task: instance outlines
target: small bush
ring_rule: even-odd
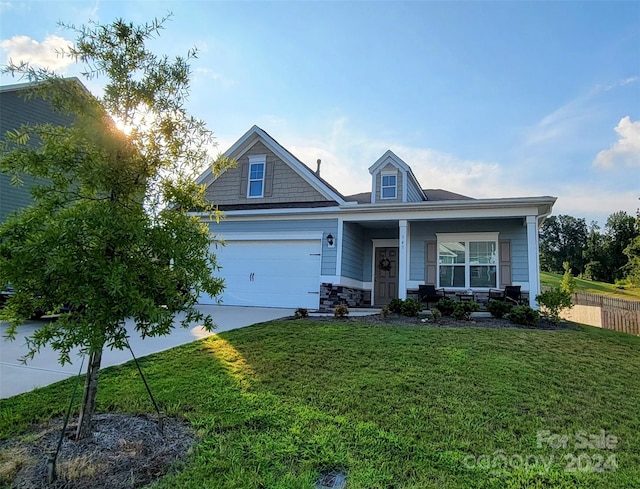
[[[435,307],[431,309],[431,312],[432,318],[435,323],[439,323],[441,318],[442,318],[442,314],[440,310],[436,307]]]
[[[469,321],[471,317],[472,312],[476,312],[480,310],[479,304],[473,301],[462,301],[455,303],[454,309],[452,315],[455,319]]]
[[[340,304],[335,307],[334,312],[334,317],[336,318],[340,318],[348,316],[349,312],[348,308],[346,304]]]
[[[502,318],[511,311],[514,305],[505,301],[499,300],[492,300],[487,303],[487,309],[493,317],[498,318]]]
[[[574,276],[573,276],[569,262],[564,262],[563,265],[564,270],[564,274],[560,286],[561,290],[570,294],[574,293],[576,288],[576,284]]]
[[[307,318],[309,315],[308,309],[304,308],[299,308],[295,310],[294,317],[297,319]]]
[[[380,313],[381,317],[386,319],[389,315],[391,312],[388,306],[384,306],[381,311]]]
[[[401,314],[408,317],[415,317],[419,314],[422,309],[420,302],[416,299],[410,298],[404,301],[401,307]]]
[[[631,285],[631,281],[630,277],[628,277],[624,279],[619,279],[615,280],[615,284],[614,284],[617,289],[624,290],[630,287]]]
[[[507,315],[507,317],[512,323],[524,325],[528,325],[532,326],[536,324],[539,320],[540,316],[539,312],[526,305],[513,307]]]
[[[454,310],[456,303],[455,301],[449,298],[444,298],[439,300],[436,306],[439,310],[444,316],[451,316]]]
[[[393,298],[390,302],[388,306],[389,310],[394,313],[401,314],[402,307],[404,301],[401,299],[397,298]]]
[[[560,314],[563,310],[573,308],[572,297],[571,293],[559,288],[553,288],[542,293],[536,296],[536,301],[543,309],[543,311],[550,321],[557,325],[560,321]]]

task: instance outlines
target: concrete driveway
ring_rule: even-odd
[[[19,360],[27,351],[25,339],[43,324],[43,321],[28,321],[19,328],[19,332],[14,341],[8,341],[5,337],[8,324],[0,321],[0,331],[2,335],[0,339],[0,398],[6,398],[50,384],[78,374],[81,362],[80,356],[71,354],[72,363],[61,366],[58,362],[58,354],[49,348],[44,349],[24,366]],[[133,351],[137,358],[168,349],[217,333],[283,317],[293,315],[294,309],[223,306],[215,305],[204,305],[197,308],[203,312],[211,315],[217,327],[212,334],[197,326],[187,329],[177,326],[170,335],[142,340],[139,336],[132,335],[129,340]],[[102,368],[124,363],[132,359],[131,354],[128,350],[113,350],[105,349],[102,360]],[[127,325],[133,325],[132,321],[128,321]],[[85,363],[83,370],[87,369]]]

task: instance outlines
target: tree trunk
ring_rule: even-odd
[[[91,426],[92,416],[95,410],[96,402],[96,397],[98,385],[98,377],[101,363],[102,353],[102,348],[90,354],[89,363],[87,367],[87,373],[83,397],[76,434],[76,441],[88,437],[92,434]]]

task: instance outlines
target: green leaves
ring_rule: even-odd
[[[212,328],[213,323],[194,308],[201,293],[219,295],[225,282],[213,276],[217,264],[210,250],[209,229],[188,213],[193,210],[209,211],[219,219],[219,213],[205,200],[204,187],[195,183],[196,176],[209,164],[217,173],[233,163],[223,158],[214,160],[207,151],[213,144],[213,134],[202,121],[188,114],[184,106],[189,93],[190,77],[189,60],[196,57],[196,48],[174,59],[154,54],[146,44],[163,30],[169,16],[138,26],[118,18],[109,24],[90,23],[80,27],[64,25],[79,35],[76,44],[62,53],[84,65],[85,78],[105,77],[104,97],[94,97],[80,83],[22,64],[9,64],[4,70],[37,82],[27,96],[47,99],[54,109],[71,116],[69,126],[35,125],[15,129],[4,140],[0,168],[11,175],[17,185],[24,174],[44,179],[32,192],[36,205],[0,225],[0,283],[10,283],[17,289],[4,312],[17,323],[37,311],[63,312],[60,320],[36,332],[30,344],[32,354],[47,343],[59,350],[61,362],[67,361],[73,347],[96,351],[106,344],[122,349],[126,336],[134,332],[122,330],[125,317],[135,318],[137,332],[143,336],[166,334],[174,327],[173,316],[184,312],[183,326],[197,320]],[[118,129],[115,119],[131,130],[127,135]]]

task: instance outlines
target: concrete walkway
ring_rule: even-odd
[[[6,398],[50,384],[78,374],[81,360],[77,353],[71,355],[72,363],[61,366],[58,362],[58,354],[50,348],[43,349],[26,366],[19,361],[27,351],[25,339],[43,325],[44,321],[28,321],[19,328],[19,332],[14,341],[8,341],[5,337],[8,323],[0,322],[0,386],[0,398]],[[217,327],[212,334],[197,326],[186,329],[178,326],[167,336],[142,339],[134,334],[133,321],[127,321],[128,329],[133,332],[129,340],[134,353],[138,358],[206,337],[213,334],[283,317],[293,315],[294,309],[223,306],[198,306],[203,313],[211,315]],[[131,354],[128,350],[113,350],[105,349],[102,360],[102,367],[122,364],[132,359]],[[83,370],[87,369],[85,363]]]

